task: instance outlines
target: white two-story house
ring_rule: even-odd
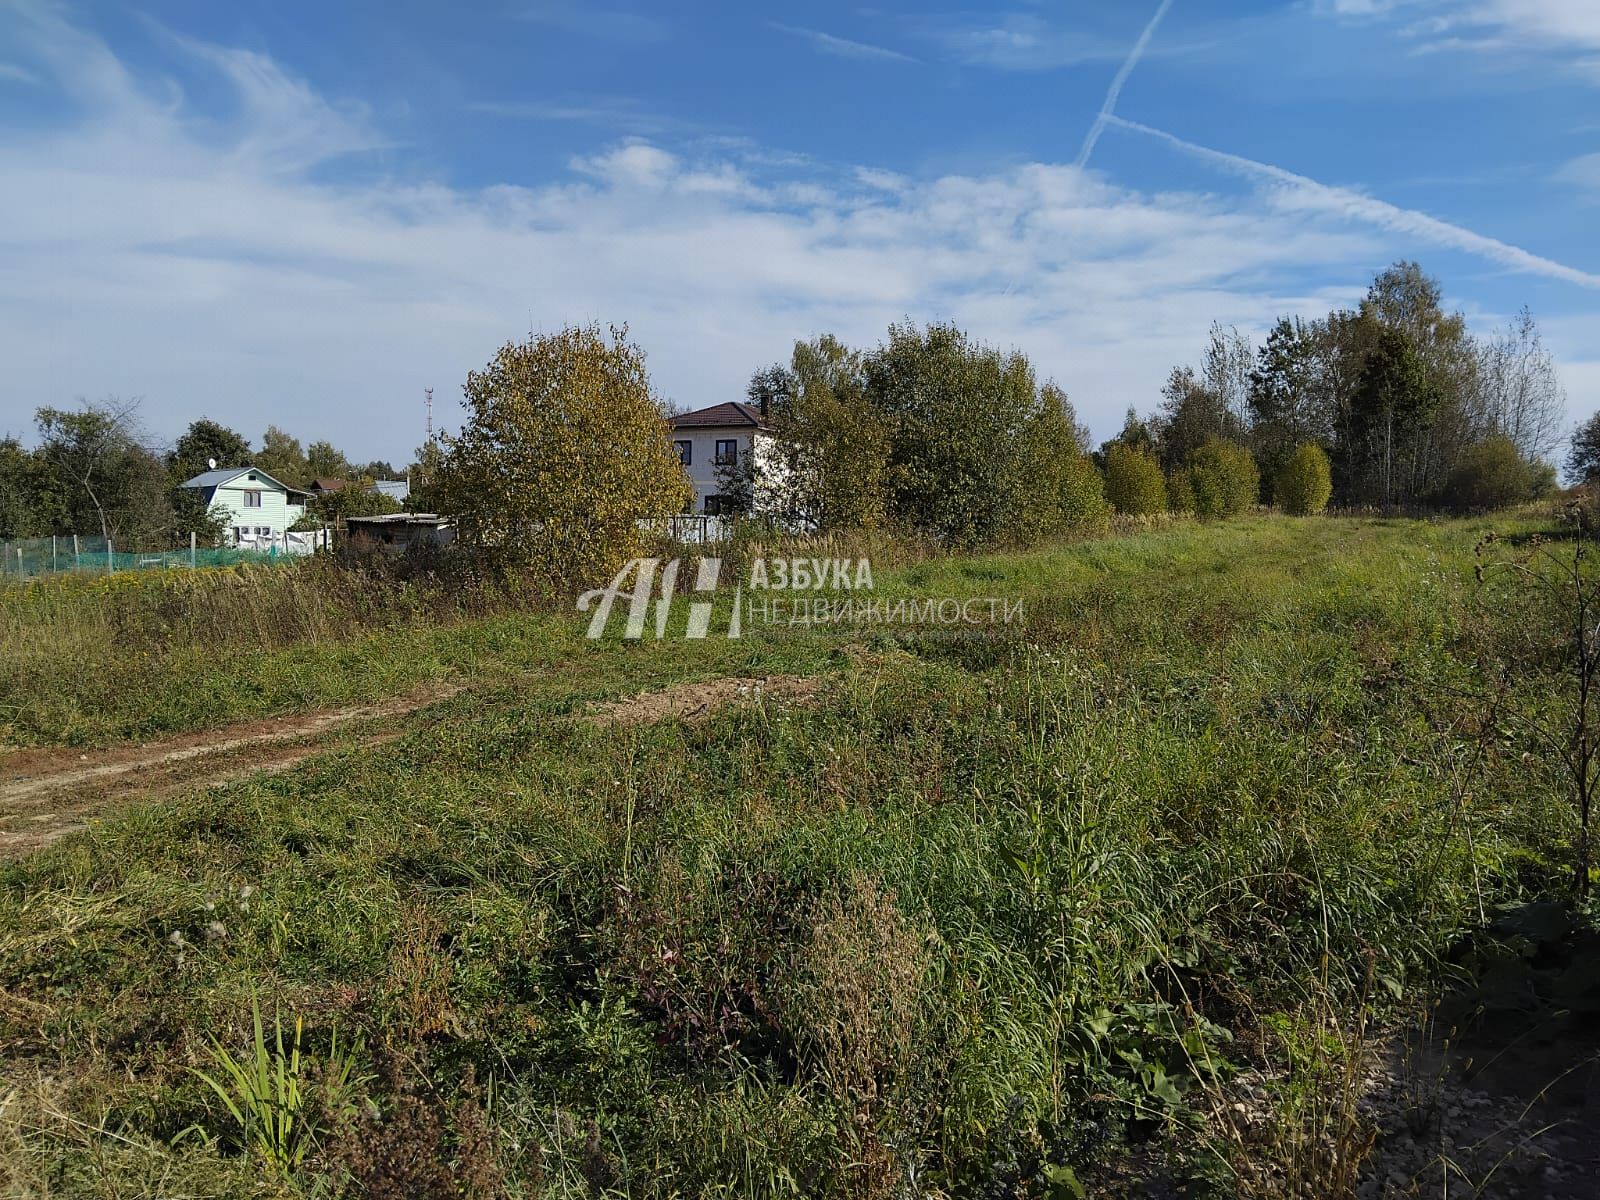
[[[186,481],[181,486],[201,492],[211,513],[222,517],[234,545],[255,545],[260,542],[283,541],[283,535],[305,514],[308,495],[304,490],[290,487],[258,468],[247,466],[209,470]]]
[[[678,454],[694,486],[693,512],[720,516],[725,510],[721,489],[731,470],[748,467],[759,477],[770,454],[772,434],[759,409],[752,405],[735,401],[669,417],[668,422]]]

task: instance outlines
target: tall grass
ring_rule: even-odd
[[[342,699],[363,689],[320,686],[318,665],[338,680],[340,659],[362,639],[422,628],[439,629],[518,606],[517,597],[480,579],[407,577],[393,570],[347,566],[322,558],[302,562],[118,574],[102,577],[65,576],[0,587],[0,645],[6,668],[0,675],[0,744],[92,740],[201,725],[296,706],[303,698]],[[130,726],[123,721],[142,710],[155,719]]]
[[[961,643],[879,628],[845,645],[808,633],[715,644],[558,641],[569,662],[483,686],[378,755],[331,755],[291,773],[130,813],[0,874],[0,1029],[8,1076],[66,1062],[79,1088],[61,1117],[160,1141],[196,1124],[220,1136],[237,1118],[185,1065],[252,1038],[252,995],[365,1032],[370,1054],[398,1067],[363,1084],[367,1137],[405,1121],[429,1132],[428,1155],[462,1178],[486,1157],[513,1196],[995,1196],[1104,1194],[1130,1171],[1228,1194],[1289,1195],[1315,1177],[1342,1191],[1359,1170],[1362,1130],[1354,1115],[1363,1037],[1436,976],[1440,954],[1488,908],[1562,877],[1574,817],[1553,786],[1557,771],[1503,721],[1485,731],[1478,654],[1518,642],[1520,617],[1479,602],[1471,555],[1484,524],[1257,520],[1225,525],[1182,524],[1033,554],[931,559],[881,573],[885,595],[1021,596],[1028,620],[1012,637]],[[779,661],[826,676],[813,707],[765,701],[688,723],[601,727],[581,715],[595,696],[715,672],[759,672]],[[15,1135],[37,1177],[81,1171],[91,1150],[51,1120]],[[1501,702],[1522,711],[1547,705],[1557,666],[1530,655],[1511,666]],[[348,1148],[333,1138],[287,1176],[302,1196],[338,1187]],[[1215,1116],[1249,1082],[1270,1124],[1260,1137]],[[119,1126],[92,1118],[90,1094],[126,1118]]]

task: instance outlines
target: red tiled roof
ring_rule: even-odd
[[[764,427],[759,410],[753,406],[742,402],[726,402],[710,407],[669,417],[668,424],[671,429],[696,428]]]

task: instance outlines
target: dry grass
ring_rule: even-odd
[[[815,677],[791,676],[767,676],[756,678],[727,678],[678,685],[665,689],[642,693],[616,701],[590,705],[588,717],[598,725],[634,726],[670,719],[685,721],[701,720],[732,705],[753,704],[781,706],[814,704],[822,683]]]
[[[51,1077],[35,1074],[0,1081],[0,1194],[11,1200],[126,1200],[132,1196],[175,1200],[190,1196],[226,1197],[230,1200],[279,1200],[297,1194],[289,1182],[258,1170],[253,1162],[221,1153],[221,1148],[198,1133],[170,1142],[143,1134],[130,1126],[114,1123],[102,1101],[97,1118],[85,1119],[82,1087],[72,1088]]]
[[[846,1136],[852,1147],[854,1196],[884,1197],[900,1193],[907,1173],[891,1142],[890,1117],[904,1119],[900,1074],[912,1057],[912,1042],[929,966],[925,940],[902,916],[894,895],[868,876],[857,875],[815,903],[807,941],[785,990],[783,1014],[803,1061],[844,1113]]]

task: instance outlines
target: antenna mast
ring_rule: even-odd
[[[433,441],[432,409],[433,397],[433,389],[429,386],[425,391],[426,423],[426,439],[429,444]]]

